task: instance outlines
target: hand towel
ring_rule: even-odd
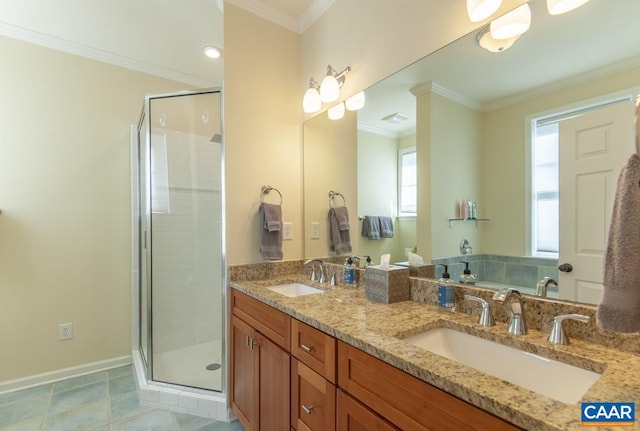
[[[352,249],[350,242],[350,231],[348,211],[346,207],[336,207],[334,208],[330,208],[328,216],[329,222],[329,230],[330,250],[335,252],[340,255],[341,254],[351,253]]]
[[[362,222],[362,226],[361,235],[371,240],[376,240],[380,239],[380,227],[379,218],[376,216],[365,216]]]
[[[618,181],[604,261],[604,288],[603,297],[597,309],[597,325],[603,329],[628,333],[640,331],[640,176],[640,160],[635,153],[622,169]]]
[[[379,218],[380,225],[381,237],[386,238],[393,238],[394,235],[393,230],[393,220],[391,217],[381,216]]]
[[[261,230],[260,249],[261,255],[264,259],[273,260],[279,260],[283,259],[282,244],[282,234],[281,205],[275,204],[261,203],[259,210],[261,225]]]

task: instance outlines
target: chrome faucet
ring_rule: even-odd
[[[550,277],[546,276],[537,283],[535,295],[541,297],[546,297],[547,295],[547,288],[550,286],[557,288],[558,286],[557,281],[556,281]]]
[[[479,324],[483,326],[487,326],[487,327],[495,325],[490,305],[487,301],[479,297],[474,296],[465,294],[463,299],[478,302],[482,305],[482,310],[480,315]]]
[[[522,297],[519,291],[513,288],[505,288],[498,291],[494,294],[492,299],[502,304],[509,304],[510,319],[508,329],[508,333],[514,335],[527,335],[527,330]]]
[[[579,314],[569,314],[565,315],[559,315],[554,318],[552,328],[548,340],[550,343],[564,345],[569,345],[569,339],[564,330],[562,323],[563,321],[568,319],[581,321],[582,322],[588,322],[590,318],[587,316]]]
[[[310,265],[312,269],[311,277],[310,281],[314,281],[318,280],[321,283],[325,283],[327,279],[327,274],[325,265],[323,261],[319,259],[310,259],[306,261],[305,260],[304,265]],[[318,279],[316,272],[316,267],[315,269],[314,264],[318,264],[320,268],[320,275]]]

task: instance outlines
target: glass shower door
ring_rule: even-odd
[[[144,207],[145,219],[141,231],[146,233],[146,272],[146,288],[141,288],[141,312],[147,312],[147,344],[142,340],[146,335],[141,333],[141,351],[145,352],[151,380],[218,391],[223,391],[224,318],[223,189],[222,185],[221,96],[219,90],[198,93],[148,97],[146,103],[147,128],[146,145],[140,159],[145,162]],[[151,305],[144,311],[145,304]],[[141,322],[141,332],[145,323]]]

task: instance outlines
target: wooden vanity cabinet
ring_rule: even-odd
[[[290,326],[291,318],[285,314],[242,293],[232,290],[231,342],[230,387],[229,391],[232,409],[244,427],[245,431],[290,431]]]
[[[485,431],[519,430],[519,428],[474,406],[416,378],[352,346],[340,341],[338,345],[338,386],[402,430],[421,431],[447,430],[466,431],[486,430]]]

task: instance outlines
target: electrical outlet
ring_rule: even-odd
[[[320,237],[320,229],[319,222],[311,222],[311,239],[319,239]]]
[[[65,324],[60,324],[58,328],[58,336],[59,340],[64,340],[71,339],[73,336],[73,330],[72,323],[63,323]]]
[[[283,240],[292,240],[293,238],[293,229],[292,222],[284,222],[282,223],[283,229],[283,234],[282,236]]]

